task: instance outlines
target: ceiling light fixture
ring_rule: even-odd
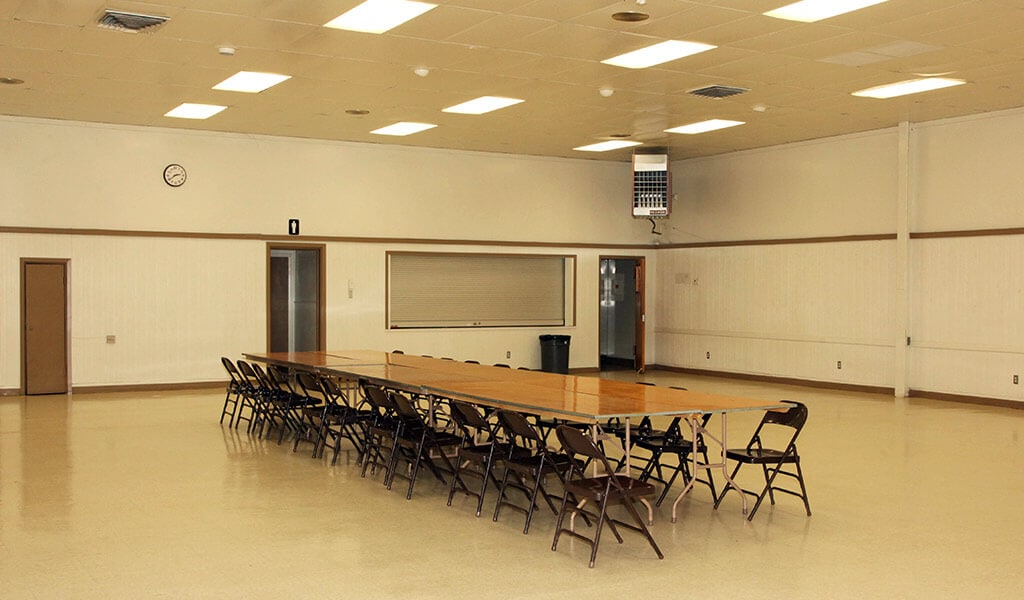
[[[367,0],[325,24],[324,27],[353,31],[380,34],[390,30],[435,8],[436,4],[407,0]]]
[[[483,96],[472,100],[443,109],[442,112],[464,114],[472,114],[477,115],[508,107],[525,101],[521,99],[492,96]]]
[[[716,46],[702,43],[676,40],[669,40],[601,61],[602,63],[617,66],[634,69],[646,68],[716,48]]]
[[[395,136],[405,136],[420,132],[437,127],[436,124],[409,122],[399,122],[388,126],[371,131],[372,134]]]
[[[763,15],[780,19],[810,23],[822,20],[882,3],[889,0],[803,0],[763,13]]]
[[[670,133],[688,134],[692,135],[736,126],[744,124],[746,122],[733,120],[719,119],[712,119],[694,123],[665,130],[665,132]]]
[[[226,106],[192,103],[183,103],[163,115],[169,117],[200,120],[209,118],[219,113],[227,108]]]
[[[413,69],[413,73],[420,77],[427,77],[430,73],[429,68],[423,67],[418,67]]]
[[[853,96],[884,99],[945,88],[965,84],[966,80],[937,77],[924,78],[907,80],[891,84],[869,88],[853,92]]]
[[[614,89],[609,87],[603,87],[599,89],[599,94],[603,97],[611,97],[614,93]]]
[[[9,85],[19,85],[24,83],[24,80],[12,77],[0,77],[0,84]]]
[[[641,145],[641,142],[622,140],[611,140],[573,148],[572,150],[594,152],[603,152],[625,148]]]
[[[231,91],[249,93],[257,93],[265,90],[291,78],[291,76],[271,73],[241,71],[212,87],[212,89],[223,91]]]

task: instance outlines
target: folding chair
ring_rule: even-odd
[[[767,410],[760,423],[754,432],[750,441],[744,448],[726,450],[726,458],[738,462],[730,477],[733,481],[744,464],[761,465],[764,478],[764,487],[759,493],[745,489],[740,491],[758,498],[747,517],[748,521],[752,520],[764,498],[768,496],[772,505],[776,504],[774,492],[781,492],[801,498],[804,504],[807,516],[812,516],[810,508],[796,444],[796,440],[806,422],[808,411],[803,403],[792,401],[782,401],[792,407],[786,410]],[[784,475],[796,480],[799,485],[799,491],[777,486],[775,480],[778,475]],[[779,435],[789,440],[779,445],[782,450],[765,447],[774,431],[780,431]],[[715,502],[716,510],[731,486],[726,486]],[[795,470],[785,470],[784,465],[793,465]]]
[[[556,434],[566,454],[574,459],[565,484],[565,493],[559,513],[551,550],[556,551],[560,537],[564,532],[591,545],[589,567],[594,567],[603,528],[606,523],[620,544],[624,542],[618,530],[619,526],[641,533],[661,560],[664,556],[634,505],[637,499],[655,493],[653,485],[623,474],[615,473],[606,456],[590,436],[576,428],[562,425],[556,429]],[[595,501],[597,514],[594,536],[590,538],[575,531],[574,527],[562,527],[567,513],[586,515],[583,508],[587,501]],[[630,523],[608,516],[608,506],[612,503],[621,503],[636,524]],[[589,477],[585,475],[583,464],[588,461],[595,461],[603,474]],[[571,496],[580,499],[579,503],[570,502]]]

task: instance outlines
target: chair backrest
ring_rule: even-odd
[[[760,423],[755,431],[747,448],[762,447],[763,443],[762,436],[766,426],[788,428],[792,430],[791,436],[786,446],[786,450],[793,446],[807,420],[808,412],[807,406],[800,402],[784,400],[780,402],[791,406],[786,410],[769,410],[765,412]]]
[[[498,409],[495,414],[505,438],[517,446],[543,449],[545,445],[542,437],[521,413],[504,409]]]
[[[222,364],[229,375],[233,381],[239,381],[242,379],[240,374],[236,366],[229,358],[222,356],[221,359]]]
[[[387,395],[391,401],[399,418],[407,425],[411,425],[416,427],[425,426],[425,423],[421,415],[406,396],[398,392],[390,392]]]
[[[263,372],[258,365],[254,365],[240,359],[236,363],[239,371],[249,384],[252,390],[262,393],[266,393],[270,391],[269,385]]]
[[[323,390],[320,377],[316,374],[308,371],[297,371],[295,378],[299,388],[305,397],[316,400],[321,400],[328,404],[332,403],[332,399]]]
[[[394,404],[384,389],[377,386],[363,383],[364,398],[374,411],[381,415],[391,414],[395,412]]]
[[[592,438],[579,428],[563,424],[556,427],[556,435],[565,453],[571,458],[580,456],[586,459],[582,461],[573,461],[574,469],[579,470],[580,465],[586,464],[593,460],[598,461],[604,473],[612,474],[616,470],[611,466],[605,454]]]
[[[482,416],[480,412],[475,406],[465,402],[456,400],[450,401],[451,415],[460,429],[467,435],[472,435],[473,431],[477,432],[490,434],[491,430],[490,423]]]
[[[323,392],[329,398],[332,403],[351,407],[347,395],[334,377],[324,375],[320,377],[320,385]]]

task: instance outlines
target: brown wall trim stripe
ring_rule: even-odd
[[[657,245],[569,242],[548,242],[444,239],[426,238],[400,238],[333,236],[298,236],[245,233],[214,233],[97,229],[22,227],[0,226],[0,233],[100,236],[123,237],[208,239],[297,243],[329,243],[405,244],[522,247],[544,248],[549,247],[610,249],[629,249],[633,250],[656,249]]]
[[[898,234],[890,233],[798,238],[758,239],[655,244],[628,244],[573,242],[545,242],[509,240],[505,241],[425,238],[399,238],[344,236],[296,236],[248,233],[225,233],[69,228],[0,226],[0,233],[100,236],[121,237],[176,238],[259,241],[299,243],[330,243],[406,244],[548,248],[552,247],[569,248],[643,250],[680,249],[751,246],[857,242],[896,240]],[[929,239],[1024,235],[1024,228],[989,229],[924,232],[910,232],[909,239]]]
[[[1005,228],[993,229],[971,230],[945,231],[939,232],[922,232],[909,234],[911,239],[963,238],[966,237],[1002,236],[1024,235],[1024,228]]]
[[[801,238],[761,239],[749,240],[719,241],[667,244],[660,244],[656,248],[667,249],[680,249],[749,246],[778,245],[807,244],[854,242],[892,240],[898,239],[896,234],[865,234],[861,235]]]

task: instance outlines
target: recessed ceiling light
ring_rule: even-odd
[[[478,98],[443,109],[442,112],[464,114],[482,114],[517,104],[525,101],[521,99],[492,96],[483,96]]]
[[[718,119],[712,119],[664,130],[669,133],[690,134],[697,134],[731,127],[745,124],[745,122],[732,120]]]
[[[190,103],[183,103],[165,114],[164,116],[177,118],[194,119],[206,119],[211,117],[226,109],[226,106]]]
[[[292,76],[271,73],[240,71],[234,75],[215,85],[212,89],[226,91],[232,91],[250,93],[256,93],[260,92],[289,79]]]
[[[814,22],[882,3],[888,0],[803,0],[763,13],[766,16],[793,21],[806,22]]]
[[[716,46],[702,43],[676,40],[669,40],[651,46],[620,55],[600,62],[606,64],[635,69],[646,68],[716,48]]]
[[[383,33],[419,16],[436,7],[436,4],[407,0],[367,0],[325,24],[324,27],[378,34]]]
[[[573,148],[572,150],[594,152],[603,152],[641,145],[641,142],[622,140],[611,140]]]
[[[965,80],[937,77],[930,77],[903,81],[887,85],[873,87],[851,93],[855,96],[885,99],[965,84]]]
[[[370,132],[374,134],[396,136],[406,136],[433,128],[437,127],[436,124],[409,122],[399,122]]]

